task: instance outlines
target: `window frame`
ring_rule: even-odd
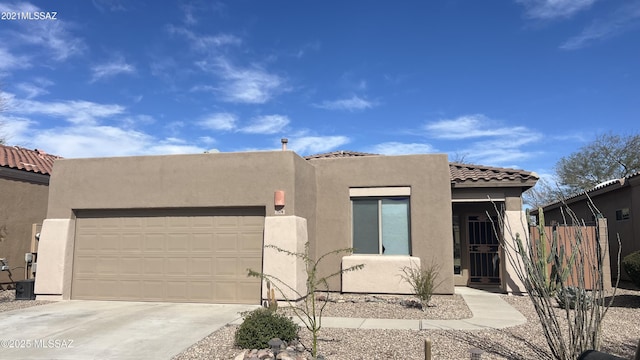
[[[622,208],[616,210],[616,221],[622,221],[629,220],[631,219],[631,215],[630,210],[629,208]]]
[[[410,191],[402,190],[407,188],[403,188],[400,190],[396,189],[387,195],[379,195],[380,191],[369,191],[372,189],[367,189],[367,191],[350,191],[351,215],[351,246],[355,248],[354,243],[355,239],[354,206],[354,202],[361,200],[377,200],[377,219],[378,225],[376,230],[378,237],[377,243],[378,251],[377,253],[358,253],[354,251],[352,255],[368,255],[391,256],[412,256],[411,216],[411,200]],[[383,200],[389,200],[392,199],[401,199],[406,200],[407,210],[406,222],[407,238],[407,247],[408,253],[404,254],[385,254],[383,250],[384,242],[383,221]],[[362,196],[366,194],[375,194],[375,196]],[[356,194],[361,196],[353,196]]]

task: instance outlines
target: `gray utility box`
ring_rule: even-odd
[[[20,280],[16,282],[16,286],[15,291],[16,289],[15,300],[35,300],[36,296],[35,295],[35,279],[28,279],[24,280]]]

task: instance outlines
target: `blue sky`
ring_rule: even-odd
[[[551,173],[558,158],[573,152],[602,132],[638,133],[640,120],[640,1],[604,0],[404,1],[169,1],[73,0],[0,2],[3,18],[14,13],[55,12],[56,20],[0,20],[0,88],[6,104],[0,118],[9,144],[41,149],[67,158],[82,157],[242,151],[279,149],[281,137],[289,137],[289,147],[302,155],[339,150],[350,150],[388,154],[443,153],[476,164],[522,168],[544,174]]]

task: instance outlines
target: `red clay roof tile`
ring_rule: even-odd
[[[516,169],[493,167],[478,165],[454,163],[450,163],[450,172],[452,182],[459,183],[463,182],[504,181],[516,181],[520,182],[530,180],[537,180],[538,176],[534,173]],[[358,157],[363,156],[379,156],[379,154],[364,153],[360,152],[344,151],[333,152],[306,156],[305,159],[310,160],[332,158]]]
[[[32,150],[16,146],[12,146],[0,145],[0,166],[15,169],[48,175],[50,175],[52,170],[53,162],[62,157],[48,154],[40,149]]]

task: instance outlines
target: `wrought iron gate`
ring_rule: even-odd
[[[485,216],[469,216],[467,220],[468,226],[470,276],[469,279],[470,284],[485,285],[500,285],[500,267],[499,242],[490,219]]]

